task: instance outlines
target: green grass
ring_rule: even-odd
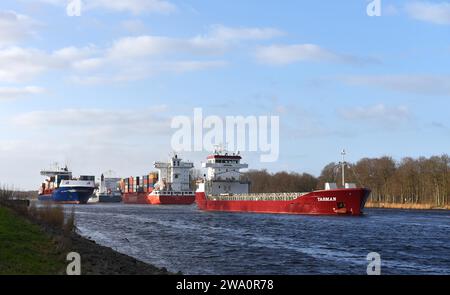
[[[31,275],[52,274],[62,274],[65,268],[65,264],[64,257],[58,252],[57,247],[50,237],[42,231],[39,227],[16,215],[4,207],[0,207],[0,275],[18,275],[27,274]]]

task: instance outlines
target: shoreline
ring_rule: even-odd
[[[0,227],[3,226],[6,244],[16,244],[16,248],[31,248],[26,251],[17,251],[13,249],[3,259],[3,264],[13,274],[26,274],[65,275],[66,269],[70,262],[66,258],[68,253],[73,252],[80,254],[81,260],[81,275],[178,275],[182,273],[171,273],[165,268],[161,268],[139,260],[125,254],[120,253],[109,247],[100,245],[86,237],[81,236],[75,229],[69,232],[42,222],[33,220],[19,211],[3,204],[0,208]],[[31,236],[34,240],[29,240],[24,247],[23,240],[25,235]],[[28,253],[33,251],[31,259]],[[47,265],[50,260],[52,265]],[[20,231],[14,230],[20,227]]]
[[[406,204],[396,203],[376,202],[367,202],[365,206],[366,208],[391,209],[413,210],[450,210],[450,206],[448,205],[441,207],[437,207],[436,205],[428,204]]]
[[[116,251],[110,247],[99,245],[94,241],[82,236],[76,232],[71,234],[71,250],[80,254],[81,258],[82,275],[174,275],[174,273],[170,273],[167,269],[157,267]]]

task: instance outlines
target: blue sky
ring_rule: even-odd
[[[71,17],[66,14],[67,0],[4,1],[0,6],[0,182],[28,189],[34,189],[40,182],[39,170],[56,161],[69,164],[76,174],[96,174],[112,169],[122,176],[143,174],[151,170],[152,162],[167,157],[173,132],[170,128],[171,117],[178,115],[192,116],[194,107],[202,107],[205,115],[279,115],[281,120],[280,159],[273,163],[261,163],[257,153],[246,153],[246,159],[252,168],[267,168],[272,171],[285,170],[318,174],[323,166],[338,159],[340,150],[345,147],[352,162],[364,157],[389,155],[399,159],[406,156],[425,156],[448,153],[450,145],[450,72],[450,1],[382,1],[382,16],[370,18],[366,13],[367,0],[327,1],[233,1],[85,0],[80,17]],[[186,153],[182,156],[199,164],[207,153]]]

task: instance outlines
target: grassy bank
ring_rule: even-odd
[[[366,208],[377,208],[396,209],[417,210],[450,210],[450,206],[437,207],[436,205],[430,204],[410,204],[406,203],[402,204],[398,203],[373,202],[369,202],[366,204]]]
[[[81,274],[86,275],[164,275],[171,274],[165,268],[161,269],[115,251],[108,247],[101,246],[92,241],[81,236],[76,232],[74,211],[67,214],[62,206],[48,204],[39,206],[32,202],[30,207],[29,195],[5,189],[0,189],[0,274],[18,275],[27,274],[39,275],[44,274],[57,275],[66,273],[67,263],[66,258],[68,253],[73,252],[79,253],[81,258]]]
[[[46,274],[53,275],[66,274],[66,257],[69,252],[79,253],[81,258],[81,275],[171,275],[165,268],[158,268],[117,252],[108,247],[102,246],[81,236],[72,230],[72,216],[65,217],[63,210],[60,206],[36,208],[31,206],[25,216],[23,209],[20,213],[0,205],[0,275],[37,275]]]
[[[46,234],[40,227],[19,216],[11,210],[0,206],[0,274],[61,274],[65,271],[65,258],[62,252],[56,247],[55,242],[50,235]]]

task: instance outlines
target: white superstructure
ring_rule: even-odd
[[[208,156],[207,162],[202,164],[202,167],[207,169],[206,178],[204,182],[198,183],[198,191],[204,192],[208,195],[224,195],[245,194],[249,194],[249,182],[242,179],[240,170],[248,168],[248,164],[241,163],[242,158],[239,154],[233,153],[232,154],[220,151],[216,151],[213,155]]]
[[[191,169],[194,167],[194,164],[190,162],[183,162],[181,158],[179,158],[177,154],[174,154],[168,162],[155,162],[154,166],[158,171],[158,177],[159,181],[156,183],[155,188],[152,193],[157,194],[163,191],[165,192],[178,193],[186,193],[193,194],[190,181],[191,181],[190,174]]]
[[[118,194],[116,195],[121,195],[120,188],[120,184],[121,178],[113,177],[108,177],[103,174],[102,173],[100,180],[100,182],[98,192],[99,195],[113,195]]]
[[[94,195],[90,198],[88,202],[91,203],[105,202],[105,198],[121,198],[122,194],[120,188],[120,184],[121,178],[113,177],[113,171],[109,171],[102,174],[101,175],[99,184]]]
[[[56,162],[53,168],[46,170],[41,170],[40,174],[47,177],[46,181],[42,185],[40,189],[40,193],[43,193],[46,189],[69,188],[78,188],[82,187],[89,188],[95,188],[95,178],[92,176],[81,176],[77,179],[72,177],[72,172],[65,166],[64,168],[60,168]]]
[[[91,188],[95,188],[95,181],[92,176],[92,179],[80,180],[64,180],[60,183],[60,187],[63,188],[77,188],[82,187]]]

